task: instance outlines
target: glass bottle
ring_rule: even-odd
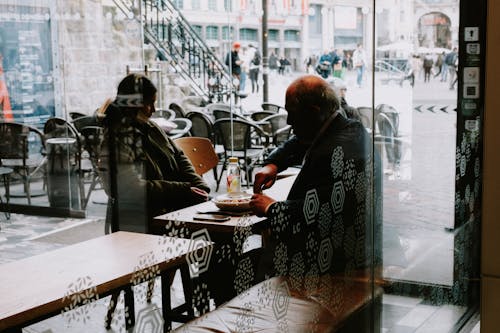
[[[241,191],[241,174],[238,162],[238,158],[236,157],[230,157],[229,160],[229,164],[227,170],[227,189],[228,195],[238,195]]]

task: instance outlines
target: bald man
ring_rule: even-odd
[[[365,207],[366,203],[371,201],[366,196],[371,194],[371,146],[367,132],[359,121],[347,119],[338,112],[339,101],[334,91],[325,80],[317,76],[308,75],[299,78],[290,84],[286,92],[286,109],[288,113],[287,123],[292,126],[294,136],[272,152],[265,162],[265,166],[255,175],[254,188],[251,204],[254,213],[260,216],[268,216],[271,228],[271,248],[277,244],[286,244],[288,251],[287,258],[313,244],[333,244],[332,256],[323,261],[328,269],[336,272],[343,271],[347,268],[368,267],[368,251],[371,238],[368,234],[370,207]],[[279,202],[261,192],[270,187],[274,184],[277,173],[292,165],[303,165],[285,201]],[[313,255],[310,260],[311,269],[317,269],[318,257]],[[300,257],[307,258],[314,249],[301,252]],[[354,243],[342,246],[347,239]],[[274,273],[280,273],[279,267],[274,267]],[[273,263],[282,261],[274,258]]]

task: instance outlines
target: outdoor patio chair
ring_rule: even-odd
[[[86,117],[81,117],[73,120],[72,122],[75,128],[80,132],[83,127],[88,126],[100,126],[96,116],[84,116]]]
[[[180,148],[189,159],[193,165],[197,174],[201,176],[214,168],[218,165],[219,159],[210,140],[206,138],[200,137],[183,137],[175,140],[175,144]]]
[[[215,120],[224,119],[230,119],[228,118],[238,119],[246,121],[249,121],[249,119],[241,115],[234,112],[230,112],[229,110],[217,109],[213,109],[212,113],[214,117]]]
[[[177,118],[186,118],[186,114],[185,110],[178,104],[176,103],[172,103],[169,105],[169,109],[173,111],[174,111],[176,119]]]
[[[188,136],[192,126],[192,124],[190,120],[186,118],[176,118],[170,121],[174,122],[177,126],[177,128],[171,130],[166,134],[172,139],[176,139],[184,136]]]
[[[231,109],[230,105],[225,103],[211,103],[206,106],[208,113],[211,113],[216,109],[230,111]]]
[[[275,114],[267,117],[261,120],[261,123],[268,123],[270,126],[270,131],[267,132],[273,137],[272,142],[274,146],[277,146],[288,139],[291,133],[291,126],[287,124],[287,119],[288,115],[283,113]]]
[[[271,103],[262,103],[261,106],[263,110],[267,110],[276,113],[280,112],[281,110],[285,111],[285,108],[279,105]]]
[[[173,110],[169,109],[156,109],[155,113],[153,113],[152,118],[155,117],[161,117],[165,119],[170,121],[176,118],[176,114]]]
[[[398,167],[400,163],[402,152],[402,142],[399,131],[399,112],[393,107],[387,104],[379,104],[375,110],[375,116],[377,129],[375,133],[375,143],[380,142],[385,148],[387,160],[392,167]]]
[[[26,195],[28,203],[31,205],[31,192],[30,183],[32,178],[37,172],[41,171],[45,173],[44,167],[46,163],[46,159],[44,155],[45,151],[45,142],[43,133],[39,130],[30,126],[13,122],[0,122],[0,166],[4,166],[13,169],[14,173],[18,174],[21,178],[24,185],[24,194]]]
[[[86,114],[78,112],[69,112],[69,115],[72,120],[76,120],[75,119],[87,116]]]
[[[252,182],[252,175],[253,169],[263,157],[266,154],[269,141],[269,135],[260,128],[257,124],[239,119],[235,119],[231,120],[226,118],[218,120],[214,123],[215,134],[224,147],[223,163],[219,177],[218,176],[216,191],[218,190],[221,178],[231,156],[238,157],[240,161],[240,166],[246,175],[247,188]],[[254,145],[252,141],[252,132],[261,137],[266,138],[263,145]]]
[[[99,183],[98,160],[99,160],[101,144],[103,140],[104,136],[104,129],[99,126],[86,126],[81,129],[81,133],[84,151],[87,152],[89,161],[90,161],[92,171],[91,172],[91,181],[90,186],[87,192],[84,197],[84,207],[86,207],[90,198],[91,193],[96,189],[96,187]]]
[[[262,111],[258,111],[252,112],[250,116],[252,120],[258,122],[265,118],[275,114],[277,113],[272,111],[266,110],[260,110]]]

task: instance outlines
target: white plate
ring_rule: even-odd
[[[251,210],[250,206],[251,194],[242,193],[237,195],[232,195],[230,196],[226,194],[220,195],[212,200],[217,207],[222,210],[233,211],[244,211]]]

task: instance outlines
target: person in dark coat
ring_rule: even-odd
[[[359,121],[345,118],[337,111],[340,103],[335,93],[325,80],[317,76],[308,75],[299,78],[290,85],[286,93],[287,122],[291,125],[295,135],[281,146],[274,150],[265,161],[265,165],[255,176],[251,207],[256,215],[268,217],[270,224],[270,239],[267,247],[268,255],[262,255],[261,269],[267,274],[285,275],[291,278],[321,278],[325,274],[352,275],[354,271],[364,274],[371,266],[371,209],[368,205],[371,184],[372,152],[368,133]],[[276,201],[261,191],[273,185],[278,172],[296,164],[303,165],[285,201]],[[380,194],[380,177],[376,177],[375,193]],[[381,261],[381,253],[375,251],[377,266]],[[323,244],[328,248],[327,252],[321,253]],[[300,273],[295,269],[300,260]],[[376,245],[381,246],[381,238],[377,240]],[[381,174],[378,167],[373,174]],[[322,266],[318,267],[319,258]]]
[[[116,99],[103,110],[104,139],[101,145],[100,165],[101,175],[109,200],[106,222],[108,229],[111,224],[114,231],[119,230],[164,234],[165,230],[153,230],[153,217],[208,200],[209,188],[203,179],[196,173],[190,161],[160,127],[148,120],[155,111],[156,89],[152,82],[145,76],[131,73],[120,82]]]

